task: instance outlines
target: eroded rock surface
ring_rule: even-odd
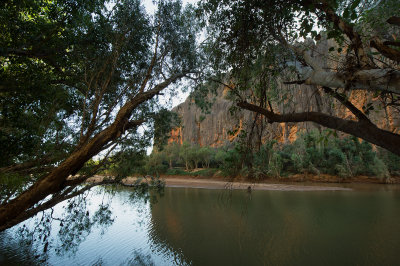
[[[170,134],[169,143],[174,142],[181,143],[185,141],[196,144],[217,147],[230,144],[237,139],[240,129],[244,129],[248,132],[252,132],[252,138],[257,145],[263,143],[267,140],[274,139],[281,143],[294,142],[297,133],[311,130],[315,128],[322,129],[323,127],[313,123],[280,123],[268,124],[265,118],[257,117],[255,113],[244,110],[239,111],[232,115],[229,110],[233,103],[226,97],[229,92],[227,87],[221,86],[217,91],[217,95],[208,97],[215,97],[214,102],[208,114],[202,112],[200,108],[196,106],[190,97],[183,103],[173,109],[182,118],[182,126],[173,130]],[[280,94],[278,103],[273,104],[274,111],[280,113],[289,113],[311,111],[315,111],[348,119],[355,119],[354,115],[342,105],[331,97],[326,96],[321,89],[315,86],[294,84],[286,86],[283,81],[278,84]],[[400,134],[400,113],[393,108],[383,106],[379,99],[372,96],[364,91],[352,91],[347,93],[348,97],[355,106],[361,110],[370,103],[373,107],[369,114],[369,118],[379,127]],[[337,68],[336,62],[340,61],[340,54],[336,54],[337,60],[332,60],[332,53],[328,52],[329,48],[336,45],[330,40],[325,40],[315,46],[312,55],[318,58],[326,68]]]

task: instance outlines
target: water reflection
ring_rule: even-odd
[[[394,265],[398,263],[398,250],[400,250],[400,198],[398,193],[374,192],[271,192],[254,191],[250,197],[243,191],[232,191],[233,195],[220,196],[214,190],[170,189],[166,191],[165,199],[152,207],[151,226],[150,235],[153,241],[162,247],[168,247],[186,261],[194,265],[353,265],[361,264]]]
[[[366,190],[351,192],[311,192],[245,191],[166,188],[163,198],[156,194],[151,194],[146,197],[132,196],[132,189],[97,188],[94,192],[56,207],[53,211],[39,215],[36,220],[41,221],[32,234],[27,234],[23,226],[0,233],[0,264],[9,265],[112,265],[296,265],[355,265],[359,264],[394,265],[398,262],[398,251],[400,247],[400,191],[372,191]],[[33,220],[25,224],[32,229]]]

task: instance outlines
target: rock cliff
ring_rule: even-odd
[[[196,144],[216,147],[228,145],[237,139],[241,128],[250,133],[253,127],[253,137],[255,142],[264,143],[266,140],[275,139],[282,143],[291,142],[296,139],[296,134],[300,132],[306,132],[314,128],[322,129],[322,127],[313,123],[282,123],[268,124],[264,118],[260,117],[256,117],[256,114],[246,110],[241,110],[231,114],[229,110],[233,103],[224,97],[224,89],[221,87],[208,114],[203,112],[200,108],[196,106],[190,97],[183,103],[172,109],[181,116],[181,126],[172,130],[169,137],[168,143],[174,142],[181,143],[185,141]],[[288,113],[304,111],[318,111],[348,119],[355,119],[351,113],[334,100],[324,97],[323,93],[316,88],[308,86],[301,86],[295,85],[292,89],[295,93],[291,103],[275,104],[274,110],[279,110],[280,113]],[[389,130],[393,132],[400,133],[400,120],[397,114],[390,108],[382,108],[377,100],[366,96],[364,92],[354,92],[349,96],[353,103],[360,109],[368,103],[372,103],[375,107],[369,116],[379,127]]]
[[[263,118],[249,111],[240,110],[231,115],[229,110],[233,103],[226,97],[230,91],[227,87],[221,86],[217,90],[217,96],[208,95],[214,102],[208,113],[203,113],[201,109],[195,105],[190,96],[185,102],[172,109],[179,114],[182,120],[182,125],[172,130],[168,143],[174,142],[182,143],[183,141],[215,147],[228,145],[237,139],[241,129],[245,129],[256,144],[261,144],[270,139],[275,139],[282,143],[291,142],[296,139],[296,133],[308,131],[314,128],[323,129],[319,125],[312,123],[290,123],[270,124]],[[273,104],[274,112],[289,113],[309,111],[316,111],[348,119],[355,119],[352,113],[337,101],[325,95],[321,89],[315,86],[303,85],[285,85],[279,81],[278,86],[280,100]],[[369,117],[377,126],[393,132],[400,133],[400,114],[396,109],[382,105],[378,98],[374,98],[370,94],[363,91],[351,91],[346,95],[359,110],[368,105],[373,106],[373,110],[369,113]],[[321,62],[327,67],[335,67],[335,61],[327,57],[329,47],[334,46],[333,42],[325,40],[316,45],[312,52],[312,56],[318,56]]]

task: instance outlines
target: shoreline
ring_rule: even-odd
[[[213,189],[223,189],[246,190],[257,190],[280,191],[351,191],[354,189],[345,187],[331,186],[326,186],[299,184],[282,184],[262,183],[240,182],[231,182],[227,180],[204,179],[184,178],[162,178],[166,183],[166,187],[177,188],[190,188]]]
[[[160,179],[165,181],[165,187],[176,188],[189,188],[212,189],[222,189],[247,190],[290,191],[342,191],[365,190],[374,190],[389,189],[400,190],[400,186],[398,182],[388,183],[376,182],[380,180],[367,180],[370,182],[362,182],[365,177],[358,177],[356,182],[351,182],[352,180],[348,180],[338,179],[343,182],[337,182],[330,176],[325,177],[325,179],[320,179],[314,180],[313,176],[306,178],[302,177],[275,179],[251,180],[240,178],[231,179],[219,177],[214,177],[174,175],[161,175]],[[132,186],[139,177],[131,176],[126,178],[122,179],[121,185],[126,186]],[[95,183],[103,181],[106,176],[96,175],[87,180],[88,183]]]

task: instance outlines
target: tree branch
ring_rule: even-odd
[[[348,24],[348,23],[338,16],[325,0],[314,1],[311,2],[313,2],[316,7],[325,13],[327,19],[333,23],[339,30],[346,34],[349,39],[350,39],[351,43],[359,64],[361,68],[367,68],[372,64],[366,53],[363,46],[360,35],[354,30],[352,26]]]
[[[40,212],[48,209],[53,207],[59,203],[77,196],[94,187],[99,185],[108,184],[119,183],[109,179],[107,179],[100,182],[87,185],[80,189],[72,193],[71,193],[75,187],[75,186],[68,187],[63,193],[54,196],[49,200],[39,205],[20,214],[11,220],[8,220],[7,223],[0,225],[0,232],[5,230],[35,215]]]
[[[366,115],[357,108],[347,99],[342,95],[340,94],[328,87],[323,87],[324,91],[329,94],[333,96],[335,98],[341,103],[345,106],[361,121],[365,121],[371,123],[372,123]]]
[[[388,46],[386,45],[396,46],[400,47],[400,42],[396,41],[385,41],[384,40],[383,45],[385,45]]]
[[[263,115],[267,118],[269,123],[280,122],[278,123],[287,122],[314,122],[323,126],[350,134],[382,147],[400,156],[400,135],[384,130],[380,129],[373,124],[363,120],[357,121],[343,119],[318,112],[308,112],[285,114],[276,114],[258,106],[247,102],[240,102],[236,105],[247,110],[259,113]]]
[[[15,172],[26,171],[35,168],[39,166],[43,166],[44,165],[49,164],[55,161],[55,158],[50,156],[45,156],[42,158],[31,161],[19,164],[17,164],[0,168],[0,173],[6,173]]]
[[[388,46],[383,43],[378,37],[374,37],[370,42],[370,46],[376,49],[383,55],[388,58],[397,62],[398,63],[400,63],[400,51],[399,51]]]
[[[387,21],[387,23],[398,26],[400,26],[400,17],[392,16],[394,17],[390,17]]]
[[[73,152],[51,172],[35,183],[21,194],[4,205],[0,205],[0,232],[3,226],[21,215],[38,202],[46,198],[47,196],[57,192],[64,187],[64,183],[68,177],[77,173],[90,158],[97,154],[109,143],[123,134],[125,130],[126,123],[135,108],[153,97],[172,83],[185,76],[188,72],[182,72],[174,75],[157,85],[152,89],[138,94],[133,98],[127,101],[117,114],[113,123],[103,130],[95,135],[94,137],[81,147]]]

